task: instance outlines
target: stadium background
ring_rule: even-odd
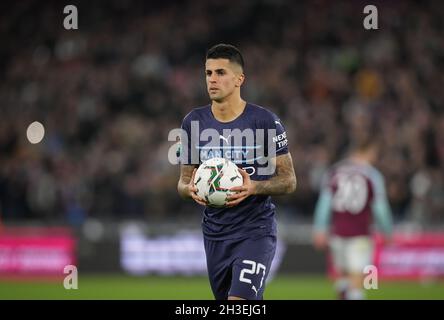
[[[125,266],[123,253],[125,237],[140,236],[140,241],[165,239],[170,244],[163,247],[178,254],[170,239],[189,240],[199,234],[200,207],[179,198],[176,191],[178,167],[167,162],[167,153],[173,142],[167,140],[169,130],[180,126],[181,119],[193,107],[207,104],[203,67],[205,51],[213,44],[223,42],[235,44],[240,48],[246,61],[246,81],[242,93],[247,100],[268,107],[280,116],[286,126],[298,180],[297,192],[289,196],[276,197],[282,252],[275,277],[271,280],[268,299],[330,299],[334,296],[326,275],[325,254],[314,251],[310,244],[312,215],[319,188],[320,177],[327,166],[341,157],[351,140],[370,134],[378,138],[383,147],[377,166],[384,174],[398,234],[403,237],[414,234],[439,235],[444,232],[444,19],[444,5],[439,1],[374,1],[379,13],[379,30],[364,30],[363,25],[365,2],[357,1],[183,1],[148,2],[142,1],[24,1],[0,4],[0,240],[1,265],[0,298],[61,298],[212,299],[208,284],[191,259],[189,277],[177,276],[187,270],[162,272],[162,262],[154,267],[153,275],[141,266]],[[56,236],[73,240],[72,262],[79,267],[79,290],[66,290],[47,270],[21,271],[8,260],[8,243],[18,251],[24,238],[47,239]],[[383,282],[378,290],[369,292],[370,298],[444,298],[444,285],[433,277],[426,276],[414,281]],[[63,6],[76,4],[79,15],[79,30],[64,30]],[[26,128],[32,121],[40,121],[45,127],[44,141],[34,145],[26,139]],[[377,121],[377,130],[369,131],[370,118]]]

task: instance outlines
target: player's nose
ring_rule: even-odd
[[[217,77],[214,73],[208,76],[208,81],[211,83],[215,83],[217,79]]]

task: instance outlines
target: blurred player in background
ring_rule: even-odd
[[[378,147],[374,140],[369,138],[354,145],[349,157],[333,165],[324,176],[319,197],[315,209],[314,232],[314,244],[316,248],[323,249],[329,246],[336,277],[335,285],[339,299],[360,300],[365,298],[363,289],[364,271],[365,266],[372,264],[373,249],[372,236],[372,222],[375,221],[385,236],[385,240],[390,240],[392,229],[392,215],[386,194],[383,176],[372,164],[377,158]]]
[[[184,199],[192,199],[205,207],[202,223],[209,278],[214,297],[219,300],[262,299],[266,281],[276,249],[276,233],[275,208],[270,196],[291,193],[296,189],[296,179],[291,156],[288,149],[285,129],[278,117],[267,109],[245,101],[241,98],[240,89],[244,81],[244,61],[238,49],[232,45],[220,44],[211,48],[207,53],[205,68],[207,89],[212,103],[203,107],[194,109],[183,119],[182,128],[187,136],[182,142],[182,153],[188,155],[182,157],[178,192]],[[243,186],[231,189],[238,192],[230,197],[225,208],[216,208],[208,206],[204,199],[197,196],[193,181],[195,172],[200,163],[212,157],[208,150],[207,141],[201,141],[201,132],[206,129],[213,129],[218,131],[216,152],[237,164],[243,177]],[[235,139],[233,134],[225,134],[223,130],[237,130],[243,131],[249,129],[256,133],[259,128],[266,134],[271,132],[272,136],[262,141],[255,139],[251,145],[243,139]],[[256,150],[263,148],[264,159],[274,164],[275,171],[265,175],[260,173],[265,163],[259,163]],[[199,124],[198,137],[192,137],[193,131],[190,126]],[[191,159],[192,148],[199,159]],[[184,141],[189,141],[185,146]]]

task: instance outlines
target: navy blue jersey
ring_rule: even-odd
[[[183,119],[182,128],[185,134],[181,138],[182,147],[181,164],[198,165],[209,158],[220,157],[229,159],[245,170],[252,180],[268,180],[274,174],[269,161],[272,157],[288,153],[286,132],[280,119],[272,112],[262,107],[253,104],[247,103],[243,113],[231,122],[220,122],[214,116],[209,105],[194,109]],[[275,207],[271,201],[271,196],[249,196],[237,206],[230,208],[222,208],[206,207],[203,214],[202,224],[204,236],[211,240],[220,240],[244,238],[256,235],[276,235]]]

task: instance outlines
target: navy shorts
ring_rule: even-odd
[[[238,240],[240,239],[226,240],[222,241],[204,240],[210,284],[214,295],[217,300],[225,300],[230,296],[234,296],[250,300],[262,300],[266,281],[276,249],[276,237],[271,235],[255,237]]]

